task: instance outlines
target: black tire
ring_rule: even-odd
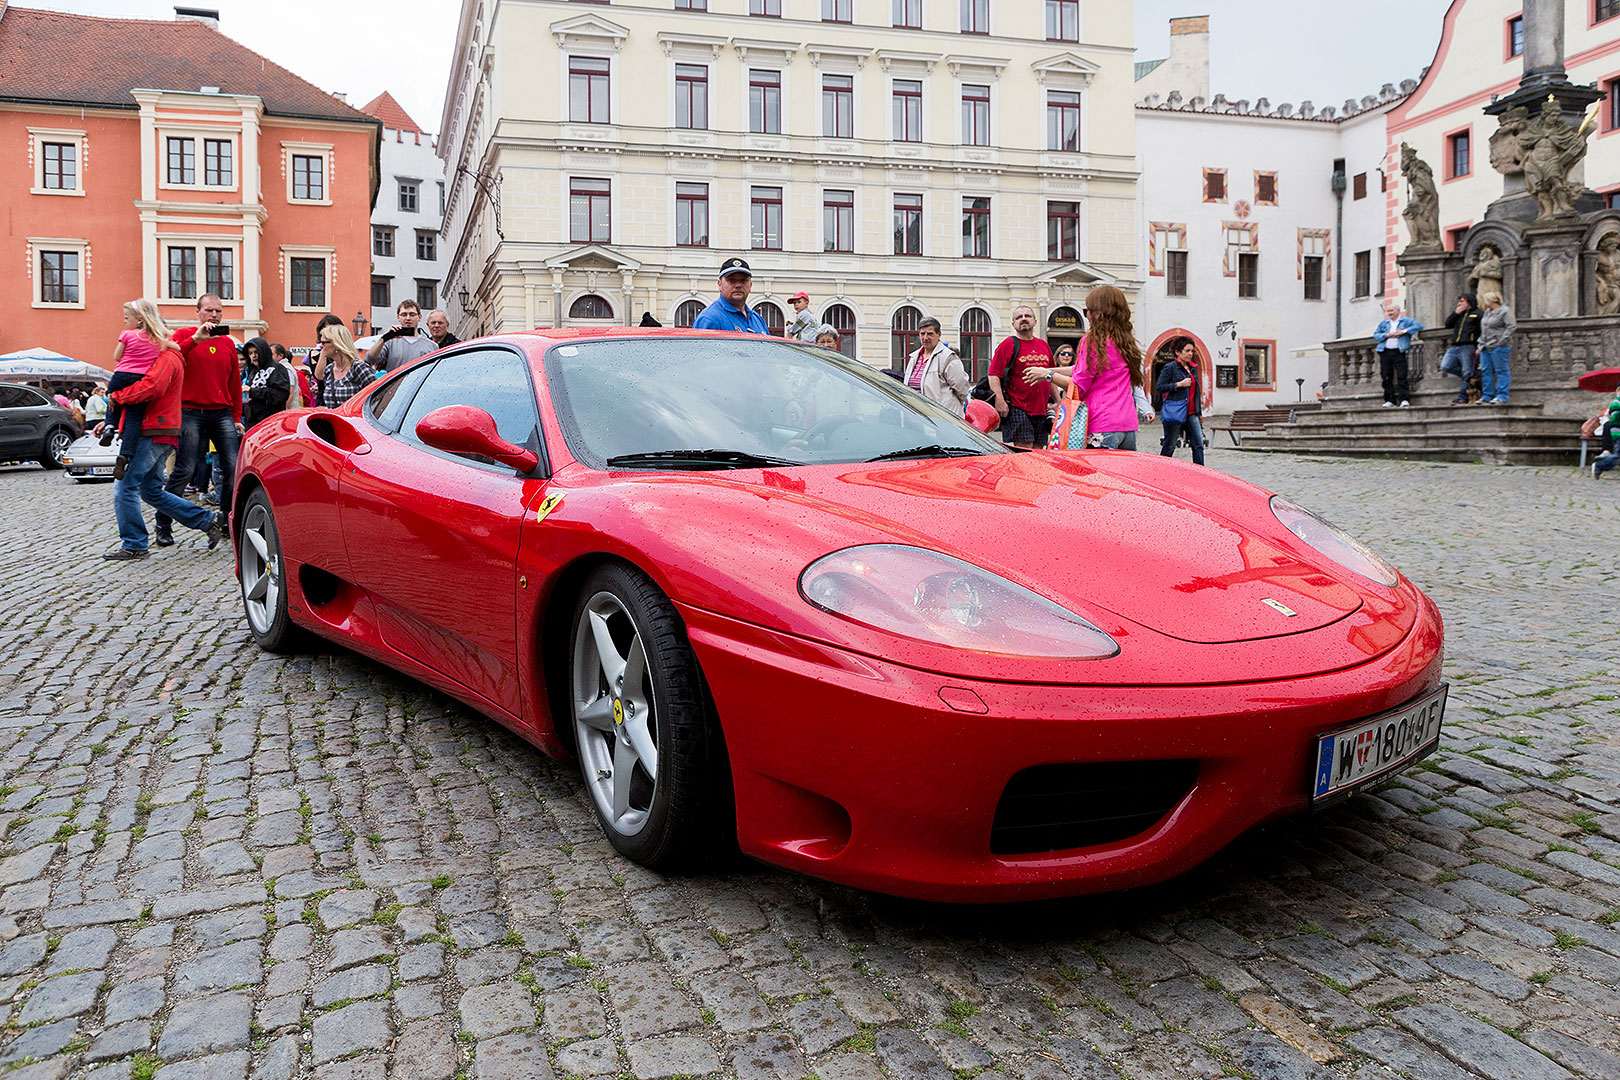
[[[47,433],[38,461],[45,469],[59,469],[64,467],[61,459],[75,439],[70,429],[56,426]]]
[[[291,622],[287,608],[287,592],[283,556],[273,510],[264,490],[253,491],[243,506],[237,538],[239,588],[244,601],[244,611],[250,632],[258,646],[267,652],[281,654],[295,652],[308,641],[308,634]]]
[[[722,736],[683,623],[668,598],[644,573],[623,564],[608,564],[591,573],[574,607],[568,674],[569,723],[584,782],[599,823],[613,847],[630,860],[659,871],[687,869],[735,847],[731,779]],[[633,677],[635,644],[639,640],[645,658],[638,684],[610,690],[593,617],[601,618],[627,677]],[[621,742],[635,755],[623,816],[615,818],[613,804],[617,791],[611,769],[622,764]],[[635,743],[647,746],[650,736],[657,777],[650,778]],[[605,700],[612,718],[603,727],[600,711]],[[646,714],[635,716],[638,701],[651,706]]]

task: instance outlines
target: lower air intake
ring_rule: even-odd
[[[991,851],[998,855],[1031,854],[1100,845],[1129,838],[1152,828],[1184,798],[1198,776],[1197,760],[1165,760],[1041,765],[1022,770],[1009,781],[998,804],[991,833]]]

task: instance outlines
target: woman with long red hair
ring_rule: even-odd
[[[1089,448],[1136,450],[1140,415],[1153,416],[1145,409],[1144,358],[1134,334],[1129,304],[1123,292],[1112,285],[1099,285],[1088,293],[1085,303],[1089,331],[1081,341],[1074,366],[1067,371],[1061,368],[1030,368],[1023,377],[1031,383],[1049,378],[1060,388],[1074,387],[1074,395],[1088,404]]]

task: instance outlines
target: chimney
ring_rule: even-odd
[[[176,6],[174,9],[176,21],[195,21],[200,22],[215,30],[219,30],[219,9],[212,9],[185,7]]]
[[[1210,20],[1208,16],[1171,18],[1168,66],[1177,72],[1181,89],[1195,96],[1209,96],[1210,41]]]

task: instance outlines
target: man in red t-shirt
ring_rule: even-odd
[[[1025,304],[1013,310],[1014,336],[1006,339],[997,347],[991,359],[988,382],[992,393],[992,402],[1002,418],[1002,437],[1005,442],[1022,447],[1044,447],[1050,432],[1050,421],[1046,410],[1052,394],[1050,378],[1030,384],[1021,377],[1026,367],[1052,367],[1052,354],[1046,342],[1034,336],[1036,317],[1034,310]],[[1015,339],[1018,345],[1017,358],[1013,357]]]
[[[177,329],[173,335],[184,360],[184,376],[181,391],[181,425],[177,457],[165,489],[179,496],[191,480],[197,463],[210,440],[218,451],[222,480],[217,494],[221,510],[229,513],[239,439],[242,432],[242,381],[236,343],[223,324],[223,303],[217,295],[207,293],[197,299],[198,326]],[[170,517],[162,512],[157,513],[155,543],[159,546],[173,546]]]

